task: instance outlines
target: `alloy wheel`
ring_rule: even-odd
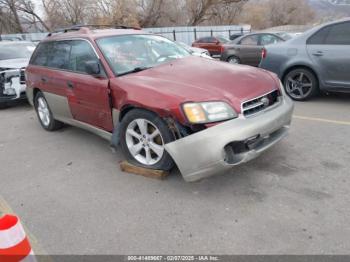
[[[231,57],[228,59],[228,63],[233,64],[240,64],[240,62],[238,58],[236,57]]]
[[[50,124],[51,118],[49,109],[47,103],[43,97],[39,97],[37,101],[37,109],[40,120],[45,127],[48,127]]]
[[[164,141],[160,132],[158,128],[154,124],[149,121],[145,119],[136,119],[130,122],[126,130],[125,136],[126,142],[127,147],[131,155],[139,162],[144,165],[150,166],[155,164],[159,162],[162,158],[164,153]]]
[[[303,72],[296,72],[293,74],[289,75],[287,79],[286,80],[285,87],[286,91],[292,98],[297,99],[303,99],[309,96],[312,91],[313,85],[313,83],[309,76]]]

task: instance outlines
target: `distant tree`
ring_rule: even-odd
[[[193,26],[201,24],[205,22],[212,23],[213,20],[218,17],[221,17],[220,24],[228,23],[224,20],[229,20],[237,14],[237,7],[243,7],[241,6],[249,0],[185,0],[185,10],[187,11],[188,19],[188,23],[186,24]],[[223,17],[226,15],[224,19]]]
[[[315,16],[314,12],[309,5],[306,0],[292,0],[294,1],[286,0],[270,0],[267,5],[267,17],[269,20],[271,27],[276,26],[292,24],[306,24],[313,20]]]
[[[43,7],[46,14],[46,21],[48,25],[49,23],[50,28],[57,28],[72,25],[83,24],[88,22],[94,12],[93,5],[94,0],[42,0]]]
[[[0,0],[0,8],[7,18],[9,23],[8,25],[14,32],[23,33],[23,29],[21,25],[20,18],[17,9],[18,0]],[[6,21],[2,22],[5,23],[6,23]]]
[[[252,25],[253,28],[257,29],[261,29],[265,28],[291,24],[294,25],[300,25],[307,24],[313,21],[315,16],[314,12],[307,2],[306,0],[268,0],[266,1],[251,1],[246,5],[244,7],[242,13],[240,17],[241,21]]]

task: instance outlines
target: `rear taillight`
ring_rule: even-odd
[[[223,46],[221,46],[221,53],[223,53],[225,51],[225,47]]]
[[[265,59],[267,56],[267,50],[264,48],[263,47],[261,54],[262,59]]]

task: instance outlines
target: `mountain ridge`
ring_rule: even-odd
[[[315,12],[317,16],[323,20],[328,20],[326,19],[333,18],[350,17],[350,0],[308,0],[309,4],[311,7]]]

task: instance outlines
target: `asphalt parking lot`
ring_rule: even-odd
[[[118,164],[123,158],[120,152],[112,153],[107,142],[96,136],[80,129],[69,127],[54,133],[48,133],[41,128],[31,107],[26,104],[0,111],[0,212],[14,212],[20,216],[30,235],[36,254],[344,254],[348,254],[350,249],[350,95],[333,95],[314,99],[310,102],[296,103],[295,115],[289,136],[261,157],[224,175],[214,177],[195,183],[185,183],[176,170],[163,181],[122,173]]]

